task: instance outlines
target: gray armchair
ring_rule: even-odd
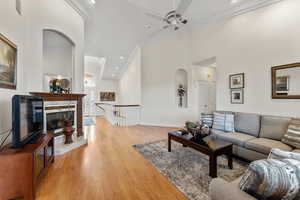
[[[222,179],[218,178],[214,179],[213,179],[210,185],[209,193],[211,198],[211,200],[255,200],[257,199],[253,197],[239,189],[239,183],[241,179],[241,178],[238,179],[230,183],[229,183]]]

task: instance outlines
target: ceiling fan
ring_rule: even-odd
[[[163,29],[171,28],[176,31],[177,30],[179,29],[181,25],[184,25],[188,23],[188,20],[183,17],[183,16],[185,12],[188,8],[192,2],[192,0],[180,0],[180,2],[176,10],[174,6],[174,10],[171,11],[166,14],[165,17],[162,17],[158,15],[150,13],[144,13],[148,16],[152,18],[163,22],[167,24],[164,27],[163,25]],[[175,5],[175,0],[174,1],[174,5]]]

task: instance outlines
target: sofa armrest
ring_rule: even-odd
[[[231,183],[229,183],[222,179],[218,178],[217,179],[213,179],[210,185],[209,192],[210,198],[211,196],[211,200],[255,200],[257,199],[253,197],[239,189],[239,179]]]

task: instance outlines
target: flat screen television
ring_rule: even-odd
[[[26,95],[15,95],[12,99],[12,138],[12,142],[13,148],[20,148],[29,143],[33,142],[37,139],[43,136],[44,124],[43,119],[44,115],[43,110],[43,99],[39,97],[32,96]]]

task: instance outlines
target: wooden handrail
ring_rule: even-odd
[[[115,107],[140,107],[140,105],[136,105],[132,104],[134,105],[112,105]]]
[[[140,105],[136,104],[127,104],[129,105],[123,104],[116,104],[102,103],[94,103],[97,105],[108,105],[114,107],[140,107]]]

